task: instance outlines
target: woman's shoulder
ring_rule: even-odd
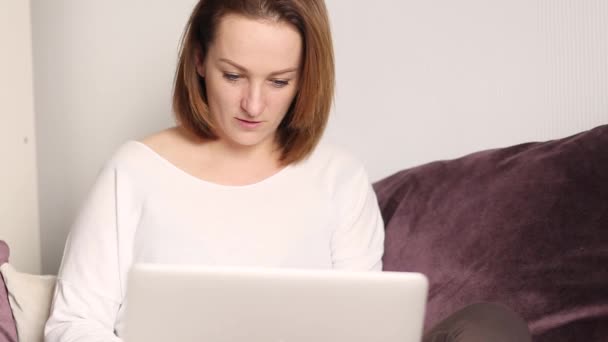
[[[329,142],[321,142],[316,148],[309,158],[309,162],[326,168],[330,168],[338,170],[360,170],[364,168],[363,164],[359,158],[351,151],[342,146]]]
[[[320,180],[324,180],[325,183],[336,185],[342,184],[346,184],[355,179],[367,179],[367,174],[364,165],[358,157],[352,152],[342,146],[333,143],[323,142],[317,146],[312,154],[304,163],[304,167],[308,174],[313,173]]]
[[[150,164],[161,162],[165,157],[169,155],[171,150],[176,143],[175,128],[170,128],[150,135],[140,139],[133,139],[125,142],[117,148],[106,164],[111,167],[121,169],[141,169],[151,166]]]
[[[171,127],[144,137],[135,141],[145,146],[159,155],[165,157],[170,157],[172,153],[186,143],[188,139],[180,128],[176,127]]]

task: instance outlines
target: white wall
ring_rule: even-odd
[[[335,111],[327,135],[328,139],[349,147],[365,162],[373,181],[406,167],[437,159],[455,157],[481,149],[564,136],[608,122],[608,3],[604,0],[444,0],[422,1],[386,0],[373,2],[360,0],[327,0],[332,19],[337,60],[338,81]],[[194,0],[154,1],[33,0],[35,90],[36,94],[43,271],[56,272],[70,222],[102,163],[121,142],[171,125],[170,92],[178,40]]]
[[[41,268],[37,194],[33,99],[31,34],[29,1],[0,1],[0,172],[0,239],[5,240],[11,249],[10,262],[19,270],[32,273],[39,273]]]
[[[452,158],[484,148],[498,147],[533,140],[542,140],[564,136],[608,122],[608,0],[443,0],[421,1],[385,0],[374,2],[359,0],[351,1],[329,0],[337,54],[338,83],[335,119],[332,123],[331,136],[357,152],[366,163],[373,179],[377,179],[402,168],[437,159]]]

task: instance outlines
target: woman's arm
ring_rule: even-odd
[[[357,165],[340,178],[335,198],[338,218],[338,222],[332,238],[332,257],[334,268],[353,270],[367,270],[382,271],[382,257],[384,249],[384,226],[375,193],[368,179],[367,173],[361,165]]]
[[[128,181],[115,166],[110,165],[101,172],[92,190],[84,204],[73,226],[67,241],[55,291],[50,316],[45,328],[45,342],[111,341],[121,341],[115,334],[115,325],[124,295],[125,277],[131,260],[130,237],[139,216],[132,189]]]

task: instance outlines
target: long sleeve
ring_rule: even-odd
[[[103,169],[82,208],[70,232],[65,248],[50,315],[45,327],[45,342],[90,342],[94,341],[115,342],[122,341],[115,334],[115,325],[124,296],[125,278],[130,262],[131,256],[129,239],[138,218],[138,210],[128,178],[110,163],[107,167]]]
[[[333,267],[338,269],[382,271],[382,257],[384,249],[384,225],[375,193],[368,179],[367,173],[361,165],[350,170],[348,174],[341,175],[340,182],[335,198],[337,211],[337,224],[331,242]]]

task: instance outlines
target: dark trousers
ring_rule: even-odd
[[[454,313],[438,324],[425,334],[422,342],[531,342],[531,337],[527,325],[524,320],[511,310],[501,305],[489,303],[481,303],[468,306]]]

